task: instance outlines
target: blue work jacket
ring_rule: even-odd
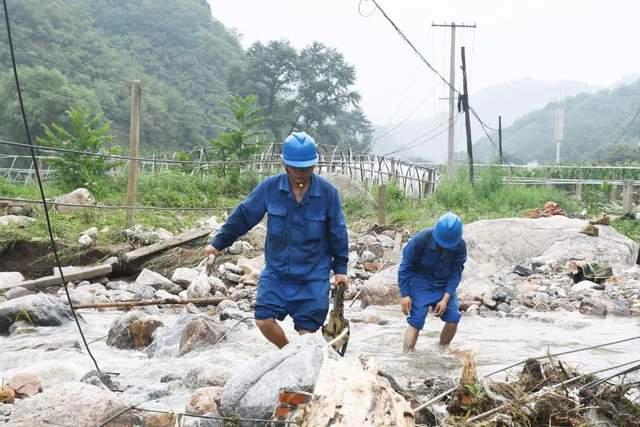
[[[265,250],[266,267],[286,280],[299,281],[328,280],[331,268],[337,274],[346,274],[348,261],[348,234],[339,196],[337,189],[329,182],[315,174],[311,175],[309,187],[299,204],[295,199],[287,174],[283,173],[268,178],[261,182],[247,198],[234,210],[210,244],[219,250],[226,248],[260,222],[266,213],[268,217]]]
[[[415,235],[404,248],[402,261],[398,271],[398,281],[402,297],[410,296],[412,283],[417,288],[422,289],[443,290],[453,297],[460,282],[462,273],[467,257],[466,243],[462,240],[454,247],[450,249],[445,249],[438,246],[432,236],[433,228],[426,228]]]

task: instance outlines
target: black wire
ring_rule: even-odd
[[[10,25],[10,21],[8,12],[7,1],[3,0],[3,5],[9,46],[19,104],[27,138],[30,146],[31,156],[34,164],[37,181],[44,209],[47,227],[50,241],[60,276],[68,301],[69,305],[86,350],[93,362],[97,371],[102,373],[95,358],[91,352],[83,332],[71,300],[66,279],[65,279],[54,238],[45,195],[33,144],[30,133],[24,106],[15,57]]]
[[[377,141],[400,127],[408,121],[435,93],[435,88],[427,97],[423,99],[415,109],[406,117],[395,125],[385,131],[371,140],[372,143]]]
[[[422,141],[416,142],[427,135],[432,133],[440,128],[445,124],[449,123],[449,119],[440,123],[435,127],[404,145],[397,149],[382,155],[383,158],[389,155],[409,150],[433,140],[444,133],[449,130],[449,128],[455,125],[460,117],[459,113],[455,118],[453,123],[446,127],[436,134]]]
[[[361,16],[367,18],[371,16],[375,13],[376,9],[375,7],[373,8],[371,12],[367,14],[363,13],[362,8],[362,6],[364,2],[369,1],[367,0],[360,0],[359,4],[358,5],[358,11]]]
[[[614,145],[618,143],[624,136],[629,129],[637,119],[640,115],[640,107],[632,119],[627,125],[624,129],[612,144],[609,145]]]

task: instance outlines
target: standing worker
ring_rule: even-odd
[[[403,250],[403,258],[398,271],[398,280],[401,296],[401,310],[407,317],[408,326],[404,336],[404,351],[413,351],[420,331],[423,327],[430,307],[433,309],[433,313],[445,323],[440,335],[440,346],[446,346],[451,342],[457,330],[457,325],[461,317],[456,291],[460,281],[467,255],[466,243],[462,238],[462,220],[455,213],[448,212],[439,218],[434,228],[425,228],[414,236]]]
[[[217,255],[256,225],[268,213],[267,232],[265,242],[265,268],[261,274],[256,298],[255,319],[262,334],[280,349],[288,344],[288,339],[276,319],[281,320],[290,315],[299,334],[313,333],[323,325],[329,308],[330,270],[334,272],[336,285],[347,287],[348,241],[347,229],[337,189],[329,182],[313,173],[318,157],[315,141],[304,132],[288,135],[283,145],[281,158],[286,172],[264,179],[232,213],[204,251],[208,255]]]

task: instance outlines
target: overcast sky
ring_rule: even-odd
[[[637,47],[640,36],[640,0],[378,0],[380,4],[434,66],[449,78],[449,28],[431,28],[432,22],[477,23],[477,29],[457,29],[458,60],[459,65],[459,46],[465,45],[469,64],[470,91],[523,78],[543,80],[577,80],[606,87],[626,75],[640,72],[640,55]],[[383,125],[401,120],[431,94],[414,118],[428,117],[445,108],[447,102],[436,99],[447,94],[443,85],[419,60],[378,11],[366,19],[358,13],[359,0],[209,0],[215,18],[242,34],[242,42],[245,47],[258,40],[288,39],[298,49],[316,40],[339,49],[357,70],[357,88],[363,96],[362,106],[373,123]],[[374,6],[370,0],[363,0],[361,7],[363,13],[368,14]],[[462,87],[459,76],[455,86]]]

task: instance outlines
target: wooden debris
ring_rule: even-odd
[[[127,308],[140,306],[159,305],[184,305],[188,304],[201,305],[217,305],[222,301],[228,299],[227,297],[194,298],[190,299],[181,299],[178,297],[170,298],[150,300],[133,300],[105,303],[84,304],[74,305],[74,308],[79,309],[84,309],[95,308],[99,309],[104,308]]]
[[[68,282],[85,280],[87,279],[106,276],[112,273],[113,269],[113,264],[104,264],[96,266],[83,268],[81,270],[64,274],[65,280]],[[17,287],[34,290],[36,289],[40,289],[63,284],[60,275],[54,275],[43,277],[38,279],[25,281],[15,284],[0,286],[0,289],[9,289]]]
[[[204,237],[211,233],[212,228],[203,228],[205,229],[192,230],[175,236],[164,241],[160,242],[134,250],[123,255],[121,260],[125,263],[133,262],[137,260],[158,252],[177,246],[184,243]]]

